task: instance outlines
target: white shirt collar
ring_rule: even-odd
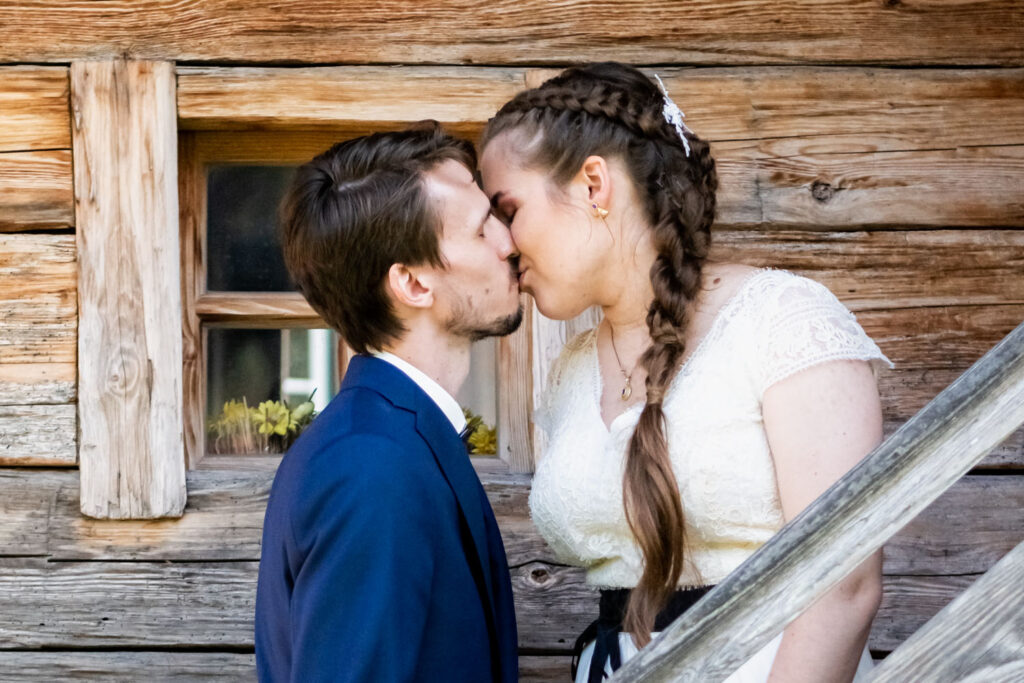
[[[457,433],[461,433],[468,423],[462,409],[456,400],[439,384],[422,371],[403,359],[387,351],[375,351],[371,354],[376,358],[388,362],[403,372],[423,390],[435,403],[442,411],[449,420]]]

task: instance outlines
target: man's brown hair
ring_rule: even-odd
[[[422,175],[449,158],[464,164],[472,173],[477,161],[472,143],[446,134],[436,122],[426,121],[400,132],[378,133],[338,143],[299,168],[282,204],[281,237],[285,263],[297,286],[313,308],[357,353],[381,348],[406,331],[395,313],[386,288],[386,276],[392,264],[445,266],[440,249],[441,220],[429,203]]]

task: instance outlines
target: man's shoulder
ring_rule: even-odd
[[[440,473],[429,447],[417,430],[415,413],[392,404],[382,395],[367,387],[354,387],[340,393],[284,456],[275,479],[275,487],[289,489],[291,497],[309,498],[317,492],[342,486],[351,491],[360,488],[389,485],[393,488],[401,488],[403,482],[410,482],[411,487],[432,483]]]

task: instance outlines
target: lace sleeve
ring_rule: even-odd
[[[759,334],[761,349],[758,377],[759,392],[761,396],[773,384],[803,369],[832,360],[864,360],[870,362],[876,372],[881,367],[893,367],[892,363],[865,332],[851,312],[824,286],[812,280],[787,273],[780,273],[781,279],[775,287],[771,287],[763,309],[764,316]]]

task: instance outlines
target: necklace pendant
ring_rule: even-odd
[[[622,401],[627,401],[630,399],[632,391],[631,388],[631,384],[627,383],[624,387],[621,392],[620,397]]]

